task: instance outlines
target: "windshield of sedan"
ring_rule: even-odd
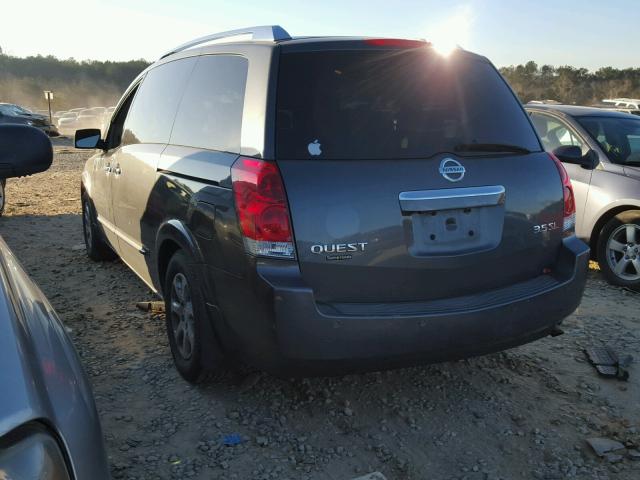
[[[598,143],[610,160],[614,163],[625,165],[640,166],[640,118],[635,118],[629,115],[629,118],[613,117],[582,117],[577,118],[578,121]]]

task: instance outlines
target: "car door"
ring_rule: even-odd
[[[90,196],[99,222],[110,245],[117,251],[118,247],[118,236],[115,229],[111,195],[111,185],[113,174],[113,164],[118,152],[121,143],[122,127],[132,100],[138,87],[134,86],[130,89],[125,98],[121,103],[117,113],[110,125],[105,140],[107,148],[92,158],[91,184]]]
[[[149,199],[156,182],[158,161],[169,140],[176,112],[184,87],[196,61],[196,57],[190,57],[161,64],[148,72],[139,87],[123,125],[122,144],[109,160],[112,169],[111,192],[114,222],[118,238],[118,252],[122,260],[144,281],[153,289],[150,260],[155,238],[155,232],[162,217],[163,205],[151,205]]]
[[[579,146],[584,156],[589,150],[589,146],[585,140],[566,122],[558,117],[537,112],[531,112],[531,118],[545,149],[550,152],[561,146]],[[574,191],[576,203],[576,226],[578,230],[582,224],[593,172],[592,169],[585,168],[580,165],[575,164],[563,163],[571,179]],[[581,236],[581,232],[577,231],[577,235]]]

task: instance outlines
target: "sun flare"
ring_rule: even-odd
[[[452,51],[461,46],[467,47],[469,43],[470,33],[472,21],[472,14],[470,6],[466,6],[458,9],[453,14],[437,23],[433,24],[427,31],[427,38],[433,45],[435,50],[444,55],[449,55]]]

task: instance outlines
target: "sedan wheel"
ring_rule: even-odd
[[[602,273],[610,283],[640,291],[640,210],[630,210],[621,213],[610,219],[604,226],[600,232],[597,245],[597,259]]]
[[[636,281],[640,280],[640,226],[635,224],[624,224],[615,229],[611,234],[607,242],[607,260],[612,271],[620,278],[627,281]]]

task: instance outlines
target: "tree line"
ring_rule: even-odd
[[[128,85],[149,64],[144,60],[135,60],[123,62],[103,61],[77,61],[73,59],[62,60],[52,56],[32,56],[24,58],[3,54],[0,48],[0,102],[17,103],[34,108],[46,108],[43,90],[52,90],[54,94],[54,111],[77,107],[106,106],[115,104]],[[524,64],[504,67],[499,70],[523,102],[551,99],[564,103],[588,105],[601,102],[603,98],[620,97],[640,98],[640,68],[619,69],[610,67],[600,68],[594,72],[579,67],[542,65],[530,61]]]
[[[43,91],[50,90],[54,92],[53,110],[61,110],[78,107],[107,106],[114,105],[129,84],[149,64],[144,60],[133,60],[124,62],[104,61],[78,61],[74,59],[61,60],[53,56],[32,56],[23,58],[2,54],[0,49],[0,102],[16,103],[37,109],[47,107]]]
[[[510,84],[521,100],[525,103],[531,100],[555,100],[562,103],[582,105],[590,105],[600,103],[603,99],[623,97],[630,98],[640,98],[640,68],[633,68],[619,69],[611,67],[604,67],[592,72],[586,69],[569,66],[562,66],[556,67],[549,65],[538,66],[536,62],[530,61],[524,64],[500,68],[500,72]]]

